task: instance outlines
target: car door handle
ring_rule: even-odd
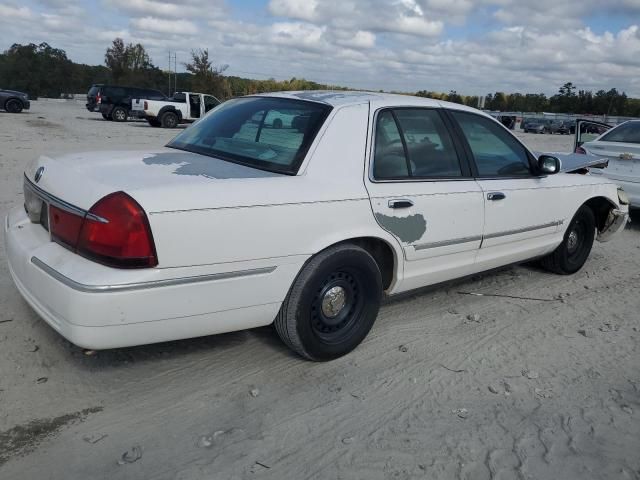
[[[396,199],[392,200],[389,200],[388,205],[389,208],[395,209],[408,208],[414,205],[414,204],[411,200],[405,199]]]
[[[487,200],[496,201],[502,200],[506,198],[505,194],[501,192],[491,192],[487,194]]]

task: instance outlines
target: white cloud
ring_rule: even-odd
[[[539,0],[533,3],[514,0],[264,0],[264,11],[254,7],[253,14],[265,13],[258,21],[246,14],[241,21],[233,8],[225,6],[224,0],[101,0],[103,15],[93,15],[86,0],[31,0],[22,4],[12,0],[0,0],[0,17],[8,19],[0,29],[0,51],[14,43],[47,42],[55,47],[65,49],[71,59],[92,64],[102,63],[105,49],[117,35],[127,42],[143,43],[157,65],[166,66],[167,51],[178,52],[178,63],[187,59],[190,49],[208,48],[216,64],[230,64],[228,73],[263,78],[305,77],[323,83],[365,88],[412,91],[421,89],[443,91],[454,89],[463,94],[479,94],[497,90],[553,93],[565,82],[572,81],[580,88],[597,90],[615,87],[633,96],[640,96],[640,0]],[[608,11],[630,20],[623,28],[602,29]],[[465,37],[463,27],[474,24],[473,33]],[[455,37],[450,36],[450,25],[455,25]],[[589,24],[594,17],[599,19],[595,26]]]
[[[191,21],[180,19],[172,20],[153,17],[144,17],[131,20],[131,25],[138,29],[151,32],[173,34],[190,36],[198,33],[198,27]]]
[[[9,5],[4,4],[0,4],[0,19],[6,20],[9,19],[28,19],[32,18],[32,14],[31,10],[27,7],[16,7]]]
[[[184,0],[180,1],[160,0],[104,0],[105,4],[121,12],[126,12],[141,16],[162,17],[173,19],[190,18],[214,18],[223,15],[225,11],[224,0]]]

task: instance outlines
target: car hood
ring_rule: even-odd
[[[164,148],[152,151],[113,151],[74,153],[54,157],[42,156],[30,165],[25,172],[26,179],[33,182],[39,168],[44,168],[37,186],[58,198],[84,209],[88,209],[103,196],[116,191],[123,191],[131,195],[149,212],[239,205],[242,201],[247,202],[252,201],[250,193],[262,182],[291,177],[236,164],[219,159],[169,148]]]
[[[28,95],[26,93],[17,91],[11,90],[0,89],[0,93],[4,94],[8,94],[20,96],[24,96]]]
[[[554,156],[560,160],[561,164],[560,173],[568,173],[577,171],[586,168],[602,168],[606,167],[607,159],[599,156],[581,154],[571,153],[549,152],[534,152],[537,158],[544,154]]]

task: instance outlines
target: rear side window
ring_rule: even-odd
[[[602,137],[599,141],[628,143],[640,143],[640,122],[627,122],[613,129]]]
[[[459,160],[449,133],[438,111],[433,109],[403,108],[383,111],[377,116],[374,162],[374,178],[379,179],[426,178],[437,178],[460,177],[462,173]]]
[[[531,174],[528,156],[524,147],[507,131],[499,124],[491,119],[476,114],[454,110],[449,111],[459,124],[473,155],[480,177],[521,176],[527,176]]]
[[[259,97],[247,97],[228,101],[177,136],[168,146],[278,173],[296,174],[311,144],[331,109],[328,105],[312,102],[279,98]]]
[[[105,87],[103,92],[105,96],[110,97],[124,97],[126,96],[126,92],[124,88],[118,87]]]
[[[89,97],[90,96],[94,96],[98,93],[99,89],[99,87],[97,86],[92,86],[88,92]]]

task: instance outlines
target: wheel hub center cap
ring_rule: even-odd
[[[342,310],[346,304],[346,293],[344,287],[336,286],[328,290],[323,297],[321,307],[324,315],[329,318],[335,318]]]
[[[575,230],[570,232],[568,239],[567,245],[569,250],[571,251],[575,249],[577,245],[578,241],[578,235],[576,231]]]

